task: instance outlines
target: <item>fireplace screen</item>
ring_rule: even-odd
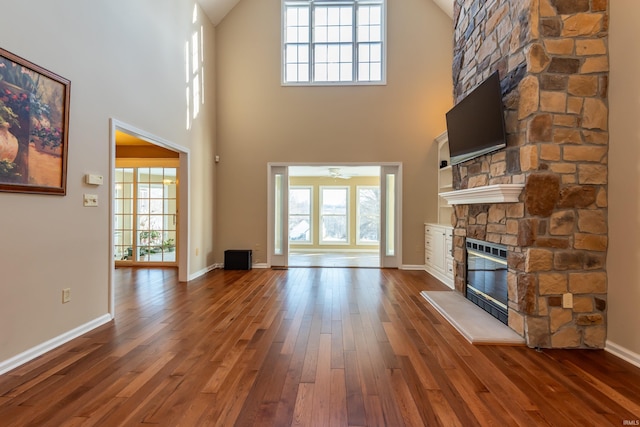
[[[508,323],[507,305],[508,301],[507,284],[507,250],[505,246],[468,238],[466,242],[467,256],[467,276],[466,297],[474,303],[504,323]]]

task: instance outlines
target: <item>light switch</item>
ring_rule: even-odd
[[[87,184],[94,185],[102,185],[103,183],[103,177],[102,175],[92,174],[89,174],[85,175],[85,181]]]
[[[98,196],[94,194],[84,194],[84,206],[87,207],[97,207],[98,205]]]

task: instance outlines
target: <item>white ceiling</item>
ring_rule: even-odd
[[[227,14],[240,0],[198,0],[198,2],[202,8],[213,24],[214,26],[218,25]]]
[[[231,9],[233,9],[240,0],[198,0],[198,2],[206,14],[215,26],[218,25]],[[432,0],[441,8],[442,8],[449,17],[453,18],[453,4],[454,0]]]

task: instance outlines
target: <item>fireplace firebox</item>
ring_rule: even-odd
[[[474,239],[466,238],[467,268],[465,297],[502,322],[508,325],[507,259],[507,247],[502,245]]]

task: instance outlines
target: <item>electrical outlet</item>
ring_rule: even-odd
[[[62,290],[62,303],[67,303],[71,301],[70,288],[66,288]]]
[[[573,294],[569,293],[565,293],[564,295],[563,293],[562,306],[564,308],[573,308]]]

